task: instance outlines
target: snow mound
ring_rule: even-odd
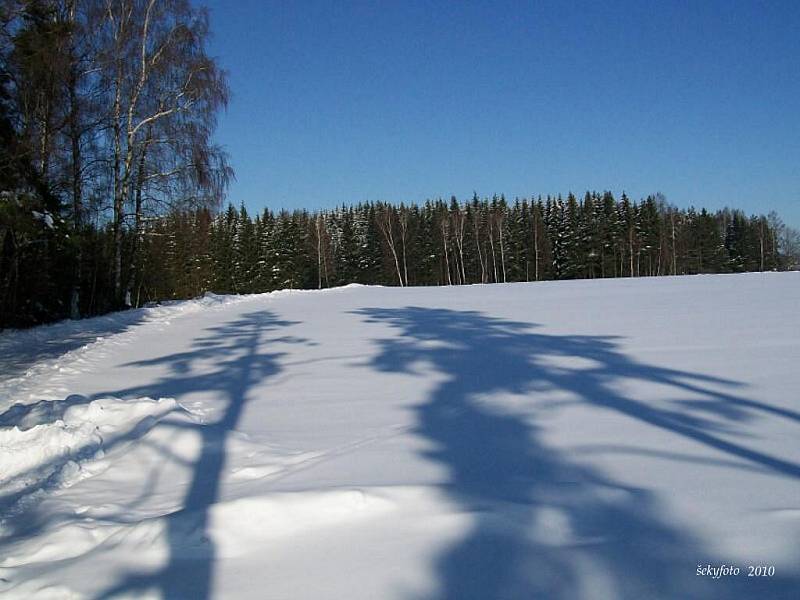
[[[61,409],[54,403],[40,403],[24,416],[26,425],[0,428],[0,491],[14,493],[56,477],[59,484],[68,484],[80,471],[79,462],[91,458],[101,458],[108,443],[120,441],[125,436],[136,437],[148,430],[161,418],[178,407],[177,401],[171,398],[123,400],[112,398],[103,398],[73,405]],[[62,412],[63,416],[46,423],[46,416]],[[36,424],[37,419],[45,421]]]

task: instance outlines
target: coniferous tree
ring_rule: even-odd
[[[130,282],[133,305],[162,299],[190,297],[205,293],[251,293],[286,288],[314,288],[351,283],[394,285],[440,285],[511,281],[764,270],[792,265],[790,232],[775,215],[746,217],[741,211],[677,210],[655,194],[637,204],[623,195],[618,203],[608,191],[602,195],[589,192],[579,201],[575,195],[535,200],[517,199],[510,207],[501,195],[460,204],[456,199],[429,201],[422,206],[364,203],[321,212],[265,210],[253,218],[243,205],[237,210],[231,205],[215,216],[207,209],[176,211],[147,221],[139,241],[141,258]],[[9,305],[9,282],[14,283],[16,292],[34,299],[37,293],[50,295],[47,305],[29,300],[16,304],[31,322],[66,316],[71,279],[55,277],[35,290],[12,280],[13,261],[53,272],[71,224],[51,213],[34,185],[29,192],[1,205],[3,245],[16,244],[16,249],[2,251],[3,306]],[[112,224],[98,222],[81,237],[83,307],[92,314],[114,308],[114,274],[115,231]],[[125,246],[137,243],[135,231],[126,232]],[[8,182],[13,174],[7,168],[4,176]]]

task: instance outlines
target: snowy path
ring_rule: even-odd
[[[789,273],[410,289],[350,287],[320,292],[287,292],[243,298],[212,298],[0,336],[0,596],[14,598],[448,598],[795,598],[800,587],[800,316],[800,275]],[[697,566],[740,565],[741,576],[715,579],[696,575]],[[774,565],[773,577],[747,578],[747,565]]]

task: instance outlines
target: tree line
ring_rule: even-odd
[[[133,278],[131,306],[167,299],[193,298],[206,292],[242,294],[289,288],[314,289],[354,283],[405,286],[451,285],[587,278],[630,277],[778,270],[791,266],[798,257],[798,233],[784,226],[776,214],[746,216],[742,211],[726,209],[711,213],[705,210],[678,209],[656,195],[634,203],[624,194],[617,200],[611,192],[589,193],[580,200],[573,195],[508,201],[502,196],[460,202],[456,199],[428,201],[421,205],[372,202],[313,212],[302,210],[273,212],[268,208],[252,217],[244,206],[215,212],[207,208],[175,212],[148,220],[140,236],[130,229],[124,236],[125,255],[138,245],[137,262],[123,269],[123,276]],[[114,229],[110,222],[86,238],[84,287],[88,290],[86,314],[95,314],[113,308]]]

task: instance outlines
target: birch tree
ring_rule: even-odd
[[[377,207],[376,216],[377,224],[387,244],[393,259],[399,284],[403,288],[405,285],[399,262],[394,226],[395,216],[393,207],[387,204],[381,204]]]
[[[466,221],[466,217],[464,211],[454,196],[451,201],[450,217],[452,224],[452,228],[457,251],[458,251],[457,272],[459,283],[466,284],[466,275],[464,263],[464,237]]]
[[[106,55],[103,67],[109,86],[109,140],[113,205],[114,247],[114,287],[118,302],[122,300],[123,231],[131,204],[134,218],[134,239],[141,239],[144,205],[148,203],[171,207],[219,202],[232,174],[223,151],[211,142],[217,111],[227,104],[229,93],[225,74],[208,55],[205,48],[209,31],[207,10],[194,8],[187,0],[105,0]],[[133,272],[137,247],[135,242],[131,262]]]

